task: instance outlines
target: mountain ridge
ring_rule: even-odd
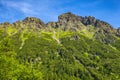
[[[12,26],[20,27],[23,26],[28,26],[29,28],[33,28],[40,31],[45,30],[43,29],[50,30],[52,28],[56,29],[59,28],[64,31],[68,31],[66,30],[73,31],[79,31],[77,30],[82,31],[86,30],[90,32],[92,32],[90,31],[91,29],[92,28],[88,26],[93,26],[94,29],[93,28],[92,31],[94,30],[94,39],[95,38],[104,43],[110,43],[114,42],[114,36],[115,36],[119,37],[120,35],[120,31],[119,27],[118,29],[115,29],[108,23],[95,18],[96,17],[89,16],[81,17],[83,16],[78,16],[70,12],[67,13],[61,14],[62,15],[58,16],[58,21],[56,22],[49,22],[45,24],[41,19],[34,17],[27,17],[21,21],[17,21],[12,24],[8,23],[10,22],[1,23],[0,26],[0,27],[9,26],[7,27]]]
[[[85,16],[84,18],[83,16],[79,16],[74,14],[70,12],[64,13],[58,16],[58,23],[61,16],[66,14],[70,16],[78,17],[78,20],[81,21],[81,23],[82,23],[87,26],[87,25],[92,25],[96,27],[99,27],[97,26],[97,22],[100,22],[103,23],[105,25],[109,26],[113,28],[113,26],[110,25],[109,23],[95,18],[95,17],[92,16]],[[31,21],[31,22],[33,21],[33,22],[38,22],[38,23],[41,22],[43,24],[47,25],[48,23],[52,22],[51,20],[51,21],[45,24],[40,18],[37,18],[37,17],[26,17],[26,18],[24,18],[23,20],[18,20],[16,22],[10,23],[9,22],[3,22],[3,23],[0,23],[2,25],[2,24],[13,24],[19,22]],[[77,20],[77,18],[76,19]],[[55,23],[53,22],[53,23]],[[101,26],[100,27],[101,27]]]

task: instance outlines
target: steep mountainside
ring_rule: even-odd
[[[18,21],[12,24],[8,22],[2,23],[0,25],[0,80],[119,80],[120,78],[120,62],[120,29],[114,29],[111,25],[106,22],[102,21],[91,16],[86,17],[78,16],[69,12],[64,14],[60,15],[57,22],[50,22],[46,24],[44,22],[37,18],[33,17],[28,17],[21,21]]]

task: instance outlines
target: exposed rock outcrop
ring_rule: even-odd
[[[115,29],[109,24],[108,23],[95,18],[95,17],[90,16],[86,17],[88,16],[82,17],[83,16],[78,16],[69,12],[67,13],[65,13],[59,16],[58,18],[58,22],[51,22],[46,25],[48,26],[52,26],[54,28],[60,28],[65,31],[67,30],[74,31],[85,29],[86,29],[85,27],[87,27],[87,29],[91,28],[92,27],[88,27],[90,25],[95,27],[94,28],[96,31],[94,37],[100,41],[105,43],[109,43],[114,42],[114,38],[113,35],[116,34]]]
[[[8,22],[3,22],[5,23],[1,23],[0,26],[1,27],[9,27],[14,25]]]
[[[45,25],[43,21],[38,18],[32,17],[26,17],[23,21],[24,24],[31,27],[35,27],[40,28],[45,27]]]
[[[30,28],[42,29],[43,28],[46,26],[44,22],[38,18],[34,17],[26,17],[25,19],[21,21],[16,21],[14,24],[13,22],[14,26],[19,27],[24,26],[28,26]]]

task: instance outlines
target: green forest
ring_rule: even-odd
[[[0,80],[120,80],[120,37],[115,35],[111,35],[114,40],[113,42],[109,42],[105,43],[100,39],[110,40],[111,36],[106,35],[104,28],[100,28],[95,27],[92,25],[88,26],[84,25],[79,25],[82,29],[77,28],[77,30],[72,29],[68,28],[64,30],[63,28],[64,24],[62,27],[57,27],[51,26],[43,28],[38,28],[35,26],[31,27],[28,25],[22,25],[20,26],[19,24],[13,25],[8,25],[2,24],[0,27]],[[69,25],[68,23],[68,26],[73,25],[71,26],[76,26],[71,24]],[[100,30],[105,32],[101,33],[100,34]],[[110,32],[113,34],[115,33]],[[96,36],[97,33],[97,38]]]

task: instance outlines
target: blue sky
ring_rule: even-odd
[[[119,0],[0,0],[0,23],[8,21],[9,22],[14,22],[18,20],[23,20],[25,17],[30,16],[37,17],[39,18],[46,23],[50,21],[57,21],[59,15],[63,13],[70,12],[71,12],[77,15],[84,16],[92,16],[96,17],[96,18],[107,22],[111,24],[115,28],[120,27],[120,4]]]

